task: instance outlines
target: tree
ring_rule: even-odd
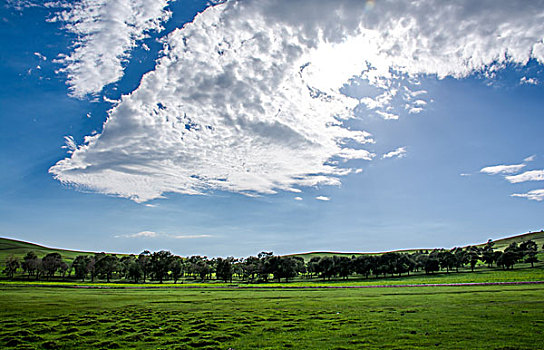
[[[219,258],[217,259],[216,264],[216,277],[217,279],[221,279],[225,282],[226,282],[230,280],[232,282],[233,269],[232,266],[234,259],[233,257],[230,257],[225,259]]]
[[[42,267],[44,272],[48,278],[53,277],[56,271],[61,267],[62,263],[62,258],[60,254],[55,252],[56,253],[50,253],[45,256],[42,260]]]
[[[331,277],[335,274],[334,266],[334,262],[332,258],[327,256],[324,256],[319,260],[317,268],[323,279],[328,278],[330,281]]]
[[[32,275],[37,272],[38,266],[40,262],[39,260],[40,260],[37,256],[34,251],[29,251],[24,257],[21,266],[24,272],[28,273],[28,279]]]
[[[8,278],[12,279],[17,270],[20,266],[19,260],[18,258],[13,256],[14,255],[11,255],[7,257],[5,264],[5,268],[3,271],[8,277]]]
[[[372,256],[364,255],[359,255],[352,260],[352,264],[354,272],[361,275],[365,276],[367,279],[371,271],[373,258]]]
[[[72,267],[74,271],[75,277],[82,280],[82,282],[84,281],[89,271],[89,269],[90,257],[88,256],[81,255],[76,257],[72,263]]]
[[[145,283],[147,277],[150,269],[150,257],[151,253],[147,250],[144,250],[143,252],[139,254],[138,258],[138,262],[140,265],[143,276],[143,283]]]
[[[523,242],[519,247],[525,257],[525,262],[527,263],[531,263],[531,267],[534,267],[534,263],[539,261],[537,257],[537,245],[534,241],[530,240]]]
[[[474,271],[474,269],[477,263],[480,259],[480,250],[478,247],[472,246],[468,246],[465,250],[465,254],[468,261],[469,262],[471,267],[471,271]]]
[[[487,267],[491,267],[492,265],[496,260],[496,256],[493,248],[494,244],[494,243],[490,238],[482,250],[482,260],[489,266]]]
[[[445,250],[439,252],[438,257],[440,265],[440,266],[443,270],[445,268],[448,274],[450,269],[454,268],[456,264],[456,260],[455,256],[452,252]]]
[[[156,279],[162,284],[164,279],[168,274],[173,258],[172,252],[162,250],[158,252],[154,252],[151,256],[151,269]]]
[[[127,264],[126,277],[130,279],[135,283],[139,283],[140,277],[141,279],[143,275],[143,271],[141,265],[138,260],[134,258],[129,260]]]
[[[183,266],[183,262],[182,258],[178,256],[174,256],[171,263],[170,269],[172,273],[172,277],[174,281],[174,285],[179,279],[179,278],[183,276],[183,271],[184,273]]]
[[[104,253],[100,253],[95,256],[96,262],[95,266],[97,274],[103,277],[106,277],[107,282],[110,282],[114,272],[117,270],[118,258],[114,255],[109,255]]]

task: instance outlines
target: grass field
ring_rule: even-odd
[[[220,289],[90,290],[1,285],[0,312],[0,346],[4,348],[30,349],[79,348],[98,349],[102,348],[177,349],[203,348],[216,349],[349,349],[372,348],[396,349],[401,348],[418,349],[544,349],[544,285],[400,288],[287,290],[283,289]]]

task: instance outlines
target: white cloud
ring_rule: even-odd
[[[330,199],[329,197],[323,196],[319,196],[315,197],[316,200],[325,201],[329,201]]]
[[[536,157],[536,155],[532,155],[524,159],[524,162],[530,162],[534,161],[534,160]]]
[[[481,173],[485,173],[490,175],[505,174],[511,174],[519,172],[519,171],[527,165],[524,164],[517,164],[513,165],[501,165],[491,166],[485,167],[480,170]]]
[[[67,82],[73,95],[80,98],[90,94],[94,94],[100,92],[104,86],[117,81],[124,75],[124,64],[130,56],[130,50],[136,46],[137,41],[144,39],[149,31],[161,31],[161,23],[170,17],[170,12],[164,10],[170,0],[82,0],[78,2],[62,1],[53,6],[69,9],[57,13],[51,20],[64,23],[64,28],[69,32],[75,34],[77,38],[73,45],[73,51],[67,56],[62,56],[56,61],[61,63],[65,66],[58,71],[67,73]]]
[[[117,238],[157,238],[180,239],[190,239],[205,238],[212,237],[212,235],[203,234],[199,235],[187,235],[173,234],[169,234],[157,233],[153,231],[143,231],[137,233],[120,235],[114,236]]]
[[[492,71],[506,62],[524,64],[531,58],[544,63],[544,22],[538,19],[544,14],[544,8],[536,1],[517,6],[508,1],[456,1],[445,5],[439,0],[379,2],[372,10],[363,2],[343,0],[333,1],[317,0],[310,2],[280,0],[231,2],[208,8],[190,23],[168,35],[164,52],[155,69],[144,76],[139,87],[120,101],[110,112],[102,133],[91,137],[70,156],[49,169],[59,181],[144,202],[169,192],[199,194],[215,190],[265,194],[300,186],[322,184],[339,185],[340,177],[350,172],[331,162],[334,158],[355,159],[372,159],[373,154],[354,145],[372,142],[371,136],[363,131],[349,130],[344,124],[360,101],[341,94],[339,89],[354,76],[360,76],[370,84],[389,92],[373,105],[371,100],[365,102],[385,118],[399,118],[388,106],[395,94],[420,75],[461,78],[478,71]],[[95,84],[89,84],[78,74],[70,82],[78,95],[95,91],[112,79],[119,79],[121,59],[111,59],[106,72],[117,71]],[[121,31],[127,45],[106,57],[121,57],[148,27],[140,25],[135,33],[130,30]],[[88,67],[97,61],[89,43],[73,55],[81,55],[82,63],[77,67]],[[90,43],[99,43],[98,37],[89,33]],[[151,11],[153,19],[163,16],[160,11]],[[407,103],[420,97],[410,94]],[[410,106],[421,109],[424,104],[419,103]],[[158,26],[156,19],[150,29]],[[103,23],[99,16],[98,27]]]
[[[538,85],[538,80],[534,78],[528,78],[524,76],[520,80],[520,84]]]
[[[118,235],[114,237],[118,238],[155,238],[159,236],[160,235],[155,232],[151,231],[143,231],[136,233],[132,234]]]
[[[533,190],[526,193],[515,193],[510,196],[514,197],[520,197],[530,199],[528,200],[543,201],[544,199],[544,189],[536,189],[538,190]]]
[[[302,201],[304,199],[301,197],[297,197],[299,196],[293,198],[298,201]]]
[[[34,52],[34,55],[40,59],[41,60],[46,61],[47,59],[47,57],[38,52]]]
[[[458,175],[465,177],[470,176],[473,174],[466,173],[462,173]]]
[[[518,183],[530,181],[544,181],[544,170],[532,170],[516,175],[508,176],[504,177],[511,183]]]
[[[382,155],[382,159],[392,158],[394,157],[401,158],[405,156],[407,151],[406,152],[406,147],[400,147],[398,148]]]
[[[168,235],[169,238],[178,239],[192,239],[205,238],[214,237],[211,235],[204,234],[200,235]]]

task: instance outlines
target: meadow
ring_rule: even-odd
[[[70,349],[74,348],[103,349],[123,348],[140,349],[257,349],[349,349],[372,348],[395,349],[399,348],[422,349],[535,349],[544,347],[544,285],[376,288],[356,289],[255,289],[171,288],[130,290],[124,289],[79,289],[10,285],[2,283],[0,303],[0,347],[5,348],[30,349]]]

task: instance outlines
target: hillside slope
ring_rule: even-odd
[[[518,243],[523,242],[528,240],[532,240],[536,242],[540,251],[544,243],[544,230],[537,232],[531,232],[495,240],[494,250],[503,250],[509,245],[514,242]],[[310,252],[306,253],[292,254],[290,256],[302,257],[305,261],[309,261],[312,257],[333,256],[333,255],[340,256],[345,256],[350,257],[354,255],[361,255],[365,254],[376,255],[387,253],[387,252],[370,253],[358,252]],[[419,249],[409,249],[405,250],[397,250],[394,252],[411,253],[421,250]],[[482,247],[487,243],[485,242],[477,244],[471,244],[475,246]],[[440,246],[435,248],[441,248]]]
[[[5,259],[11,255],[21,258],[29,251],[34,251],[40,258],[50,253],[58,252],[68,264],[79,255],[92,255],[96,252],[79,251],[51,248],[32,243],[6,238],[0,238],[0,266],[3,266]],[[513,242],[519,243],[530,239],[536,242],[540,250],[544,242],[544,231],[532,232],[500,239],[495,241],[495,249],[500,250],[504,250],[507,246]],[[330,256],[334,255],[351,257],[352,255],[373,254],[382,254],[387,252],[375,253],[356,252],[352,253],[338,252],[310,252],[308,253],[292,254],[289,256],[295,256],[302,257],[307,261],[316,256]],[[400,250],[397,252],[403,252],[410,253],[418,250]],[[477,245],[478,246],[484,246],[485,242]],[[116,254],[121,256],[125,254]]]

